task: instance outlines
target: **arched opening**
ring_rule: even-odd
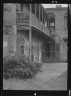
[[[54,31],[55,29],[55,15],[52,13],[48,13],[49,23],[49,27],[50,31]]]
[[[67,29],[68,27],[68,15],[69,14],[65,13],[64,18],[64,29]]]

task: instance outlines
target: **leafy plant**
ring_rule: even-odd
[[[32,78],[40,71],[42,64],[38,63],[35,63],[30,60],[24,56],[22,55],[20,56],[7,56],[3,58],[3,77],[6,79],[10,78],[14,78],[25,79]]]

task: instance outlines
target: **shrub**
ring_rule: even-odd
[[[42,64],[38,63],[35,63],[30,60],[24,56],[22,55],[20,56],[7,56],[3,58],[3,76],[5,79],[12,78],[16,78],[23,79],[32,78],[40,71],[41,67]]]

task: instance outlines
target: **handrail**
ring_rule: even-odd
[[[37,23],[38,21],[42,27],[42,29],[41,29],[44,33],[44,30],[48,30],[46,31],[50,30],[46,27],[45,26],[35,15],[31,13],[32,16],[35,17]],[[39,30],[40,30],[40,29],[39,28]]]
[[[67,50],[68,50],[68,47],[67,46],[58,32],[56,32],[59,38],[62,42]]]
[[[17,12],[15,13],[29,13],[31,12],[21,11],[19,11]]]
[[[17,14],[20,14],[21,13],[21,14],[29,14],[29,19],[30,21],[29,21],[29,26],[31,26],[32,23],[32,26],[33,26],[39,30],[50,36],[49,28],[48,28],[43,24],[43,22],[40,21],[40,19],[37,18],[37,17],[32,13],[31,12],[16,12]],[[22,22],[17,22],[17,24],[20,24],[23,25],[23,23]],[[32,20],[32,16],[35,21],[34,21],[34,25]],[[37,25],[37,24],[39,24]],[[39,25],[39,26],[38,26]]]
[[[39,20],[33,13],[29,12],[22,11],[24,12],[21,11],[19,12],[15,12],[18,13],[26,13],[30,14],[30,13],[41,23],[43,23],[41,24],[45,27],[44,23]],[[46,28],[48,29],[47,26]]]
[[[49,28],[45,27],[44,23],[39,20],[41,19],[38,19],[32,12],[31,14],[41,23],[42,23],[43,26],[48,29]]]

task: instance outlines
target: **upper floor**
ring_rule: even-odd
[[[31,26],[39,30],[49,36],[54,32],[60,30],[61,33],[59,33],[67,36],[68,30],[67,31],[68,25],[68,21],[67,23],[68,16],[67,7],[63,8],[46,8],[45,10],[41,4],[28,4],[14,3],[15,4],[11,3],[9,4],[7,3],[4,4],[3,19],[3,24],[6,25],[10,25],[17,24],[18,28],[17,26],[18,29],[20,27],[21,29],[25,27],[27,28]]]
[[[18,29],[20,28],[22,30],[24,27],[28,29],[28,28],[32,26],[33,27],[39,30],[49,36],[50,36],[49,25],[47,13],[45,11],[42,5],[40,4],[28,4],[14,3],[4,3],[3,10],[3,25],[11,25],[16,24]]]
[[[63,37],[67,37],[68,33],[68,7],[57,7],[55,8],[45,8],[46,11],[50,18],[50,22],[49,20],[50,24],[50,30],[53,31],[59,32],[59,34]]]
[[[30,26],[31,26],[39,30],[49,36],[50,36],[49,23],[49,18],[45,10],[41,4],[16,4],[16,6],[17,10],[16,8],[17,16],[17,25],[21,25],[26,27],[27,25],[27,27]]]

